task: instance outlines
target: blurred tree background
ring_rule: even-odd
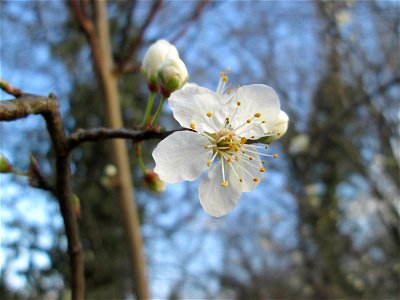
[[[282,107],[290,117],[289,132],[270,150],[280,154],[280,159],[267,162],[267,178],[254,192],[244,195],[238,207],[226,217],[218,219],[207,216],[202,210],[197,197],[197,182],[168,186],[165,192],[156,194],[146,189],[135,162],[133,147],[129,146],[146,254],[151,297],[161,299],[221,298],[226,299],[395,299],[399,296],[400,264],[399,206],[400,178],[400,112],[399,3],[395,1],[221,1],[217,2],[165,1],[146,30],[128,71],[118,79],[125,127],[132,127],[140,123],[147,101],[146,85],[138,67],[148,46],[161,37],[175,43],[190,72],[190,81],[215,89],[220,71],[230,67],[232,84],[266,83],[278,91]],[[67,130],[105,126],[105,113],[87,42],[66,3],[51,1],[1,1],[1,77],[26,91],[39,94],[55,92],[58,96]],[[1,270],[0,293],[3,299],[66,297],[70,294],[65,239],[57,204],[47,193],[30,188],[23,179],[0,174],[1,224]],[[132,298],[135,287],[131,283],[123,231],[116,200],[115,182],[105,173],[105,167],[112,161],[109,142],[83,145],[73,153],[73,189],[81,199],[80,229],[84,254],[88,299]],[[26,169],[32,152],[46,173],[51,176],[50,142],[42,120],[32,118],[0,125],[0,151],[22,170]],[[135,38],[153,5],[152,1],[109,1],[108,9],[113,51],[117,61],[127,52],[127,42]],[[147,142],[144,146],[145,160],[149,168],[153,167],[151,152],[157,142]],[[169,129],[179,128],[166,107],[161,122]],[[2,92],[1,99],[10,99]]]

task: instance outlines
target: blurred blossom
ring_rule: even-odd
[[[302,251],[296,250],[291,253],[291,257],[294,264],[299,265],[301,265],[303,262],[303,256],[301,252]]]
[[[308,151],[310,142],[309,136],[305,134],[302,134],[298,135],[291,140],[289,148],[289,152],[291,155],[295,155],[302,154]]]
[[[175,118],[184,128],[189,128],[194,131],[183,131],[175,132],[159,143],[153,153],[153,157],[156,163],[155,172],[159,174],[160,179],[168,183],[177,183],[183,181],[193,181],[209,168],[211,169],[201,182],[199,188],[199,196],[201,204],[206,212],[211,215],[217,217],[224,215],[235,207],[242,193],[252,191],[259,183],[265,170],[260,156],[273,157],[277,156],[259,152],[258,149],[266,150],[264,146],[256,146],[248,144],[247,140],[256,140],[267,135],[265,131],[265,126],[271,128],[277,119],[280,109],[280,103],[278,97],[273,89],[266,85],[258,84],[242,86],[233,91],[225,89],[228,78],[223,71],[216,93],[206,88],[191,84],[187,84],[181,89],[171,94],[168,102]],[[215,160],[219,161],[211,168]]]
[[[104,172],[105,174],[110,177],[113,177],[117,175],[117,169],[115,165],[109,164],[105,166]]]
[[[160,179],[157,173],[156,173],[152,170],[146,170],[145,174],[144,175],[144,182],[146,187],[150,190],[157,193],[160,193],[164,191],[166,187],[166,183],[161,180]]]
[[[347,10],[341,10],[335,14],[335,20],[338,25],[344,25],[351,21],[351,17],[352,17],[351,13]]]

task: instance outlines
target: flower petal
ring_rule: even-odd
[[[156,164],[154,171],[158,174],[161,180],[167,183],[175,183],[183,181],[192,181],[198,178],[207,168],[207,163],[212,156],[212,152],[211,148],[206,149],[205,146],[210,144],[209,140],[200,134],[188,131],[180,131],[172,134],[160,142],[153,152],[152,154]]]
[[[226,179],[229,183],[227,187],[222,186],[223,179],[221,161],[215,165],[208,175],[203,178],[199,186],[199,194],[200,202],[204,210],[211,216],[218,217],[225,215],[234,208],[237,204],[241,195],[240,183],[230,169],[226,167],[225,170]]]
[[[213,133],[220,129],[227,116],[227,106],[222,104],[221,96],[206,88],[191,84],[186,84],[183,88],[171,94],[170,98],[168,100],[169,105],[173,113],[175,119],[179,122],[181,126],[194,129],[200,132],[208,132]],[[211,117],[207,116],[208,112],[212,114]]]
[[[243,86],[238,89],[235,96],[234,103],[231,104],[231,110],[234,106],[238,100],[241,104],[237,109],[236,117],[231,120],[231,124],[234,129],[246,123],[238,133],[238,134],[247,138],[256,139],[262,137],[266,131],[270,130],[275,123],[276,120],[280,111],[280,104],[279,99],[275,91],[269,86],[261,84],[252,84],[254,85]],[[266,121],[262,124],[262,128],[259,124],[263,121]],[[248,124],[247,120],[253,120]],[[259,114],[259,117],[254,117]]]

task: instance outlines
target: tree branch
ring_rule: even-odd
[[[157,13],[160,9],[162,5],[163,0],[155,0],[145,20],[139,30],[135,38],[132,42],[128,50],[126,55],[118,62],[115,72],[117,74],[125,73],[129,70],[134,69],[130,63],[130,61],[134,55],[138,50],[142,42],[142,40],[146,30],[153,20]]]
[[[185,130],[187,129],[180,129],[171,131],[161,132],[153,130],[149,131],[132,130],[121,128],[122,129],[100,128],[95,128],[91,129],[80,129],[76,132],[71,134],[68,139],[68,149],[71,150],[83,143],[88,142],[93,142],[100,141],[108,139],[128,139],[134,142],[140,142],[145,140],[156,139],[162,139],[177,131]]]
[[[49,97],[38,96],[26,94],[22,94],[19,99],[0,101],[0,121],[11,121],[27,117],[28,115],[39,114],[45,119],[48,132],[49,132],[56,158],[56,184],[54,192],[59,202],[60,209],[63,220],[68,243],[68,251],[70,259],[72,299],[84,299],[85,286],[83,258],[80,241],[77,221],[73,210],[71,186],[70,158],[67,141],[63,125],[61,119],[57,100],[55,94],[50,94]]]

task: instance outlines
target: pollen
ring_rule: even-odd
[[[239,100],[237,103],[237,106],[240,106],[241,104],[241,102]]]
[[[207,112],[207,117],[211,118],[213,114],[211,112]]]
[[[247,123],[251,123],[251,119],[247,119],[246,121]]]
[[[207,163],[207,166],[210,167],[212,162],[210,159]]]
[[[261,113],[258,113],[254,114],[254,117],[259,118],[261,117]]]
[[[196,124],[193,122],[191,123],[190,124],[190,128],[194,130],[196,128]]]
[[[224,187],[228,187],[228,181],[224,181],[221,185]]]
[[[241,141],[244,145],[247,141],[248,140],[244,137],[243,138],[242,136]]]
[[[278,157],[278,154],[274,154],[273,157],[275,159],[279,158]]]
[[[260,180],[256,177],[254,178],[253,179],[254,182],[258,182]]]
[[[265,168],[263,166],[261,169],[260,167],[260,172],[263,172],[261,173],[265,172]]]
[[[228,164],[230,162],[232,162],[232,161],[231,157],[228,157],[227,160]]]

